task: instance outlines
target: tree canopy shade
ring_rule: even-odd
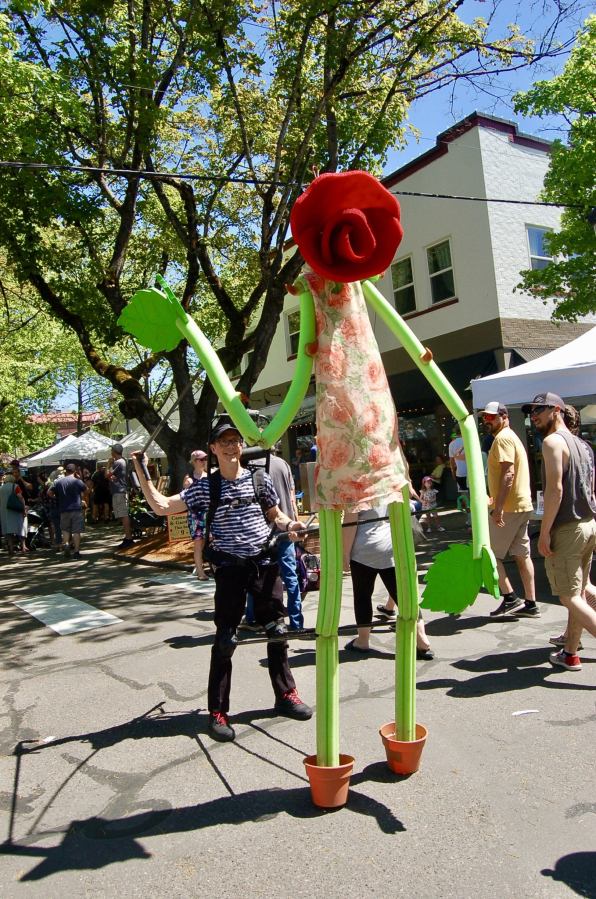
[[[540,270],[524,272],[521,288],[544,302],[553,299],[555,303],[553,318],[573,321],[590,312],[596,312],[596,236],[587,216],[596,203],[596,15],[591,15],[577,36],[577,42],[562,73],[550,81],[538,81],[529,91],[514,98],[516,111],[528,115],[545,115],[551,113],[563,115],[569,124],[568,143],[558,140],[553,142],[550,162],[542,194],[543,200],[570,205],[562,213],[560,231],[547,233],[544,238],[545,251],[555,259]]]
[[[252,0],[122,0],[58,0],[52,3],[10,0],[0,21],[0,146],[2,159],[90,167],[87,171],[12,169],[0,175],[0,241],[20,277],[35,289],[41,306],[75,332],[89,364],[121,394],[120,410],[152,431],[161,419],[142,382],[154,366],[167,360],[178,395],[188,383],[193,365],[184,341],[129,366],[110,362],[99,348],[114,346],[122,336],[116,321],[137,289],[153,286],[157,272],[168,277],[183,305],[211,338],[223,336],[219,354],[226,371],[237,367],[246,351],[255,350],[238,386],[248,396],[263,366],[283,307],[285,284],[293,281],[303,263],[299,255],[283,255],[290,211],[311,164],[325,171],[360,168],[378,173],[389,149],[403,145],[408,137],[407,111],[412,101],[459,79],[491,78],[496,72],[527,65],[542,54],[559,52],[556,27],[565,5],[555,1],[534,44],[511,25],[500,41],[489,39],[486,21],[463,22],[457,14],[469,0],[299,0],[257,3]],[[178,432],[165,423],[157,440],[168,456],[175,485],[180,482],[189,451],[205,442],[217,397],[207,380],[197,401],[190,390],[182,399]]]

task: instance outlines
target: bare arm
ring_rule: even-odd
[[[132,454],[133,461],[143,493],[153,511],[159,516],[174,514],[187,511],[187,507],[183,500],[177,495],[169,497],[158,492],[152,482],[146,480],[137,454]],[[147,456],[143,454],[143,460],[146,464],[147,460]]]
[[[568,451],[565,442],[555,434],[550,434],[543,442],[543,456],[545,465],[546,483],[544,487],[544,511],[538,543],[538,552],[545,557],[553,555],[551,547],[551,528],[559,509],[563,494],[562,478],[568,457]]]
[[[267,518],[278,527],[281,531],[285,531],[291,534],[293,539],[298,540],[299,536],[296,532],[304,530],[304,526],[302,522],[298,521],[294,521],[287,516],[276,504],[267,511]]]
[[[515,475],[515,470],[512,462],[504,461],[499,463],[501,471],[497,495],[494,502],[493,522],[500,527],[504,527],[503,512],[503,506],[512,487]]]
[[[354,542],[357,528],[355,526],[342,528],[343,563],[343,569],[348,572],[350,568],[350,560],[351,552]],[[356,522],[358,519],[358,514],[354,512],[345,512],[343,524],[348,524]]]

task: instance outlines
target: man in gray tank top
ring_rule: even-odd
[[[544,511],[538,546],[539,553],[546,558],[545,565],[552,591],[570,612],[567,639],[564,649],[550,656],[551,662],[570,670],[581,670],[581,662],[577,653],[583,627],[596,637],[596,612],[587,604],[585,592],[589,577],[593,553],[596,541],[596,501],[594,495],[594,454],[587,443],[569,431],[563,419],[566,404],[554,393],[544,393],[535,397],[532,403],[522,406],[522,412],[529,414],[536,428],[543,438],[542,484],[544,492]]]

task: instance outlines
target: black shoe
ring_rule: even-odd
[[[264,628],[255,621],[250,621],[245,617],[241,621],[239,625],[240,628],[258,633],[264,631]]]
[[[235,732],[228,722],[227,714],[219,712],[210,713],[209,717],[208,730],[213,739],[219,742],[232,742],[235,738]]]
[[[125,539],[115,548],[120,549],[121,549],[129,547],[135,544],[135,543],[134,539],[130,538],[132,539]]]
[[[429,647],[428,649],[422,649],[416,648],[416,656],[417,660],[432,660],[435,658],[435,654],[433,650]]]
[[[275,710],[284,715],[299,720],[307,720],[311,718],[313,714],[313,710],[300,699],[295,688],[286,693],[282,698],[276,700],[275,705]]]
[[[500,606],[489,613],[489,617],[497,617],[505,615],[518,609],[524,605],[524,602],[518,598],[513,599],[515,600],[509,601],[503,600]]]
[[[377,605],[377,610],[376,617],[384,618],[387,620],[391,620],[395,619],[396,613],[395,609],[391,610],[386,609],[384,605]]]
[[[518,609],[514,612],[512,617],[523,618],[540,618],[541,616],[540,610],[537,603],[529,604],[525,601],[523,608]]]

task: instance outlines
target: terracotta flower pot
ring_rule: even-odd
[[[385,748],[388,766],[396,774],[410,774],[415,772],[419,769],[422,752],[428,733],[427,729],[420,724],[416,724],[416,741],[399,741],[395,739],[395,723],[391,722],[382,726],[379,731]]]
[[[310,783],[312,798],[315,805],[325,808],[333,808],[340,807],[346,804],[348,797],[350,778],[353,770],[354,758],[348,755],[339,754],[340,766],[326,767],[317,765],[316,755],[308,757],[303,760]]]

